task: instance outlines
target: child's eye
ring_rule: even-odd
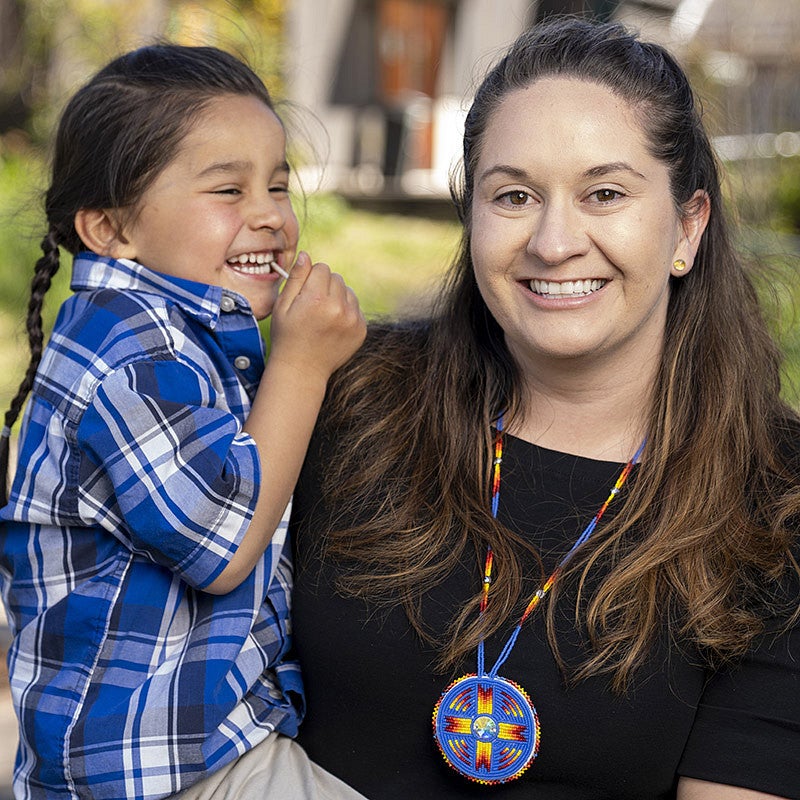
[[[270,193],[275,194],[287,194],[289,191],[288,186],[284,185],[276,185],[269,188]]]
[[[229,195],[237,195],[241,194],[241,190],[236,187],[227,187],[215,190],[211,193]]]

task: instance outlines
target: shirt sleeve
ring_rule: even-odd
[[[739,663],[714,675],[710,680],[701,698],[696,717],[678,772],[682,776],[745,788],[795,800],[800,800],[800,624],[790,629],[765,635],[754,649]]]
[[[255,441],[241,430],[241,424],[227,406],[222,392],[217,392],[206,375],[175,360],[147,361],[130,364],[103,379],[77,427],[77,444],[83,455],[78,485],[80,514],[91,524],[99,524],[116,535],[127,546],[180,574],[189,584],[202,588],[214,580],[231,560],[249,524],[258,495],[260,464]]]

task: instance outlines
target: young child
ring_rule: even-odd
[[[361,797],[306,760],[292,740],[304,710],[298,665],[290,658],[290,565],[286,541],[287,509],[329,376],[360,347],[366,329],[356,298],[337,274],[297,252],[298,224],[290,203],[284,130],[261,79],[235,58],[214,48],[156,45],[128,53],[101,70],[69,103],[59,125],[46,210],[49,226],[36,267],[27,320],[33,360],[5,419],[3,447],[28,393],[32,395],[22,423],[17,470],[0,527],[0,579],[14,639],[9,655],[11,688],[21,728],[14,783],[16,796],[30,798],[159,798],[190,789],[186,797],[228,796],[270,798]],[[62,307],[47,347],[42,351],[41,302],[59,265],[59,246],[73,254],[72,296]],[[256,321],[273,314],[269,362]]]

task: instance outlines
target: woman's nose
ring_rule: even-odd
[[[553,201],[545,202],[535,221],[527,247],[527,252],[545,264],[555,266],[576,255],[584,254],[588,248],[590,238],[584,228],[581,216],[569,202]]]

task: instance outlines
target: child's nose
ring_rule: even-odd
[[[249,222],[253,229],[267,228],[277,230],[281,229],[285,224],[289,212],[283,207],[288,206],[287,202],[279,202],[285,198],[284,194],[279,198],[268,192],[253,199]]]

